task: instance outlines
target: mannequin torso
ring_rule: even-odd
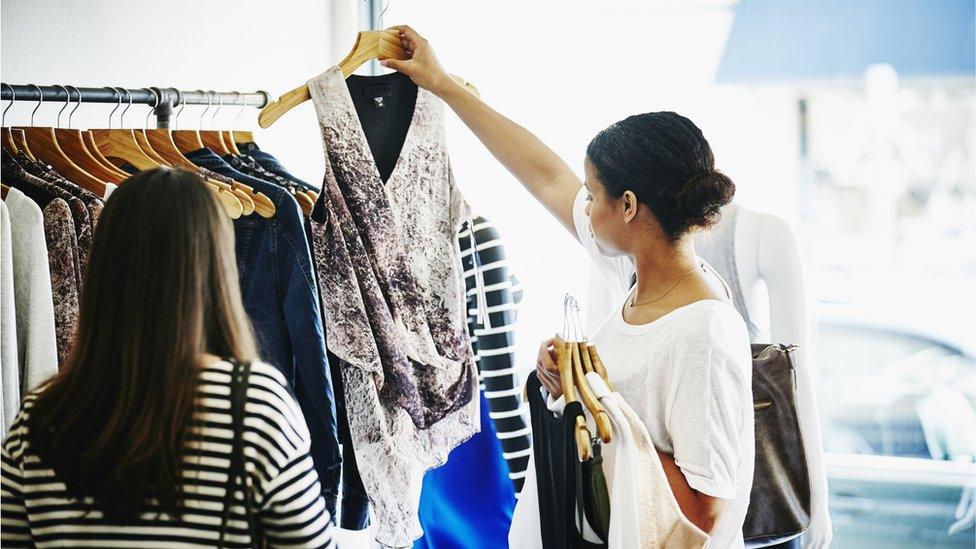
[[[745,319],[753,342],[792,343],[798,345],[795,367],[798,411],[811,480],[812,512],[811,525],[803,540],[803,547],[819,547],[828,545],[832,536],[827,501],[828,495],[819,417],[811,371],[806,293],[799,251],[790,227],[779,217],[730,204],[723,209],[721,221],[709,230],[695,235],[696,252],[713,266],[732,288],[736,307]]]

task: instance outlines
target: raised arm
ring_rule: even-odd
[[[574,200],[583,183],[564,161],[532,133],[493,109],[450,77],[441,66],[428,41],[406,26],[397,26],[404,47],[412,56],[407,60],[383,60],[383,65],[408,75],[415,83],[437,95],[447,103],[488,149],[522,184],[542,204],[577,238],[572,213]]]

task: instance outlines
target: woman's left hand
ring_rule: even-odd
[[[562,394],[562,388],[559,370],[557,363],[557,356],[553,346],[555,342],[555,338],[550,338],[542,343],[539,349],[536,367],[536,374],[541,383],[548,391],[551,395],[553,399],[558,399]]]

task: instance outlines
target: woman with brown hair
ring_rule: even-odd
[[[259,542],[251,537],[257,530],[270,546],[332,547],[333,531],[309,453],[309,432],[297,404],[279,370],[257,361],[253,332],[241,302],[231,225],[200,177],[185,171],[159,169],[136,174],[117,189],[107,203],[97,229],[86,274],[77,335],[70,361],[57,375],[26,399],[3,445],[0,481],[3,515],[2,545],[52,546],[71,545],[143,547],[248,547]],[[235,439],[231,395],[241,386],[247,387],[237,424],[243,424],[240,441]],[[236,363],[250,365],[246,383],[231,382]],[[231,478],[243,473],[247,485],[228,490]],[[243,463],[232,469],[235,444],[243,449]]]

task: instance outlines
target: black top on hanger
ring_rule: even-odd
[[[409,77],[401,73],[391,73],[386,75],[374,76],[350,75],[346,81],[347,85],[370,149],[383,182],[388,180],[394,168],[411,124],[416,103],[418,88]]]

